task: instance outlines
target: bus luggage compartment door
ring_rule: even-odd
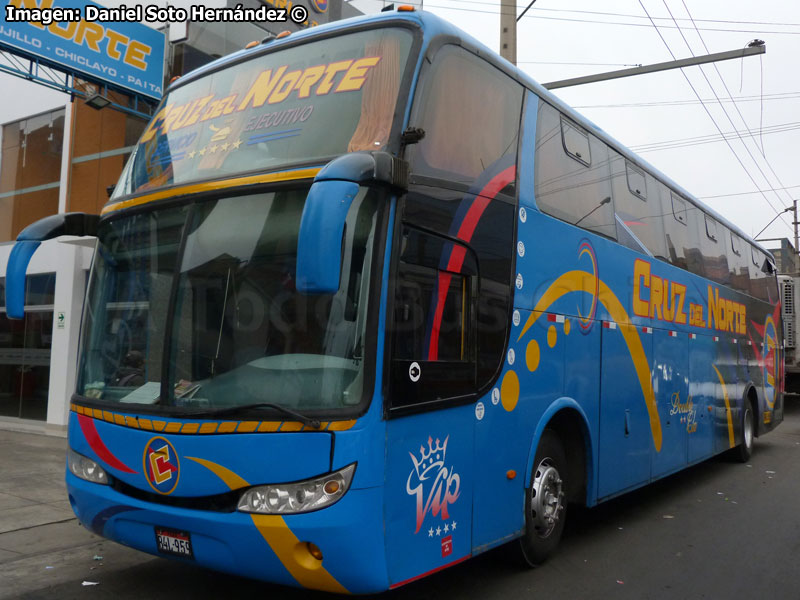
[[[603,498],[647,482],[650,476],[651,449],[654,445],[646,401],[634,362],[646,360],[648,372],[651,364],[653,336],[640,333],[634,325],[605,323],[602,332],[602,349],[598,489],[598,499]],[[636,336],[640,337],[644,356],[639,355],[630,349],[623,334],[623,328],[627,328],[626,335],[630,338]]]

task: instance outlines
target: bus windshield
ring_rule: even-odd
[[[156,115],[141,137],[123,172],[111,200],[165,186],[259,170],[272,169],[293,163],[321,161],[347,152],[385,149],[388,140],[399,94],[400,82],[407,63],[412,40],[411,31],[398,28],[381,28],[313,41],[256,57],[219,70],[179,87],[165,97]]]
[[[297,410],[336,411],[360,404],[364,397],[366,318],[373,270],[373,244],[380,224],[378,192],[362,187],[348,212],[343,243],[342,272],[339,291],[333,294],[307,295],[297,292],[294,281],[299,227],[308,188],[225,197],[113,218],[101,223],[86,311],[83,354],[78,394],[121,405],[153,405],[153,409],[234,407],[266,402]],[[160,395],[164,382],[169,392],[166,398]]]

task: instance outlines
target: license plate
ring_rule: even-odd
[[[170,554],[187,558],[194,558],[191,543],[190,534],[187,532],[159,527],[155,527],[155,535],[159,552]]]

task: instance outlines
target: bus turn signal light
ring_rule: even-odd
[[[400,5],[396,8],[398,12],[414,12],[416,8],[412,5]]]

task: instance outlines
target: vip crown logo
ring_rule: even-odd
[[[409,453],[413,462],[415,470],[420,481],[427,479],[429,473],[436,473],[444,466],[445,462],[447,445],[449,436],[442,442],[437,438],[434,443],[433,439],[429,435],[427,448],[423,445],[420,446],[420,451],[419,460],[414,454]]]

